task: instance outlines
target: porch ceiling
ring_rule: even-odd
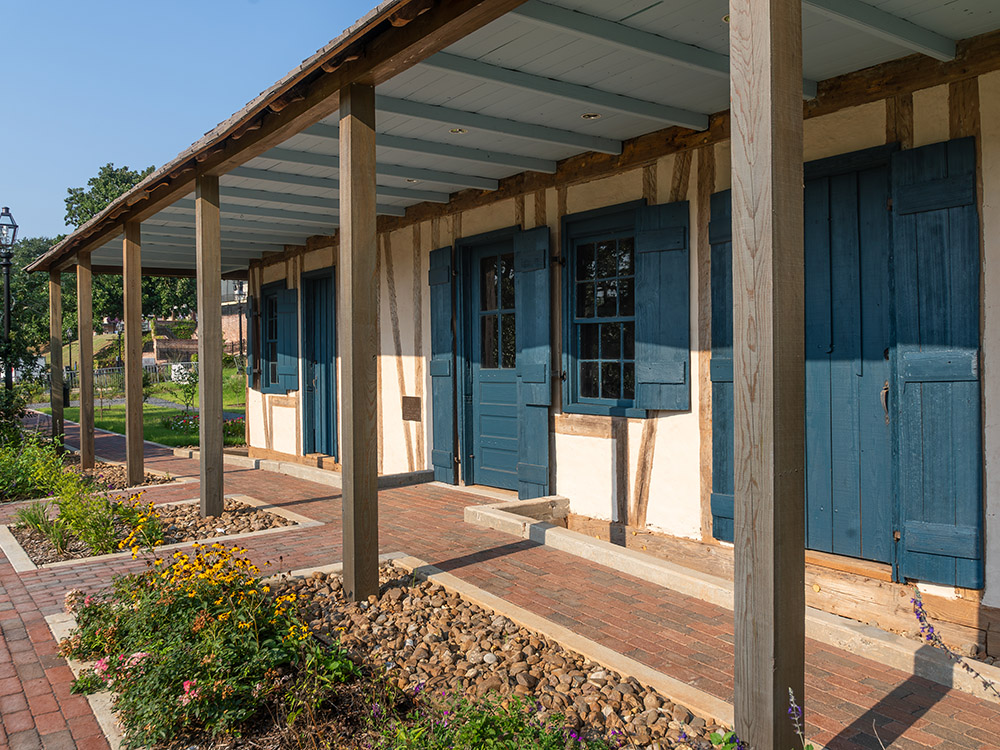
[[[496,190],[500,179],[525,171],[554,172],[558,161],[586,151],[620,154],[624,140],[674,125],[704,130],[709,115],[729,107],[727,0],[622,0],[609,9],[606,0],[529,0],[520,7],[376,88],[378,214],[402,216],[407,208],[425,201],[446,203],[452,193],[465,188]],[[222,176],[222,273],[244,270],[250,261],[305,241],[309,235],[331,234],[339,224],[339,170],[336,114]],[[954,55],[954,41],[1000,28],[1000,10],[994,0],[965,0],[960,4],[931,0],[804,0],[803,38],[806,97],[815,92],[815,82],[919,52],[944,60]],[[186,196],[142,223],[144,267],[190,272],[195,266],[193,194]],[[92,251],[95,266],[121,266],[121,242],[118,238]]]

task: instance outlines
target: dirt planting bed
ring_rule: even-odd
[[[499,615],[493,614],[430,582],[419,582],[392,565],[380,569],[380,596],[361,603],[345,602],[340,576],[318,572],[309,577],[285,579],[280,587],[284,593],[296,593],[300,615],[317,635],[337,640],[361,659],[387,670],[398,687],[407,691],[430,691],[473,698],[496,694],[502,697],[520,696],[538,707],[538,720],[562,714],[568,729],[612,737],[627,735],[635,747],[674,747],[711,748],[707,735],[721,729],[631,678],[623,677]]]
[[[237,534],[242,534],[295,525],[294,521],[227,497],[224,512],[218,517],[200,518],[198,503],[161,505],[154,507],[163,531],[162,545],[196,541]],[[36,565],[89,557],[96,554],[79,539],[71,535],[66,550],[58,552],[48,537],[37,530],[15,524],[10,527],[14,537]],[[126,539],[132,530],[128,525],[118,519],[115,523],[115,535],[119,542]]]

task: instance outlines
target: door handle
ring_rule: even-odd
[[[889,390],[889,382],[886,380],[880,392],[880,398],[885,414],[885,422],[887,426],[889,423],[889,408],[888,404]]]

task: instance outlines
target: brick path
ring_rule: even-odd
[[[407,552],[497,595],[727,701],[732,701],[732,612],[536,544],[463,523],[462,508],[485,500],[454,489],[425,485],[380,492],[380,551]],[[813,641],[807,642],[806,708],[810,739],[836,750],[879,749],[872,725],[888,748],[1000,748],[1000,706]],[[67,589],[105,585],[115,573],[142,567],[134,561],[87,563],[19,574],[0,556],[0,718],[0,748],[107,748],[85,699],[69,694],[70,672],[59,657],[43,617],[59,611]],[[225,475],[227,493],[241,493],[284,506],[327,525],[247,539],[244,544],[257,561],[270,560],[285,570],[340,561],[340,495],[336,489],[269,472],[230,468]],[[197,476],[197,463],[146,444],[147,467],[180,476]],[[147,498],[159,502],[196,497],[199,486],[193,483],[149,488]],[[97,454],[123,461],[125,444],[121,436],[97,434]],[[0,523],[9,521],[16,506],[0,506]],[[67,425],[68,441],[74,445],[76,425]]]

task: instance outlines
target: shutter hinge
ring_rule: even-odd
[[[887,200],[887,209],[888,211],[892,211],[893,207],[893,200],[891,196]]]
[[[559,378],[561,382],[566,382],[568,375],[566,370],[561,370],[559,374]]]
[[[901,540],[901,534],[899,530],[895,530],[893,533],[893,540],[897,542]]]
[[[453,460],[456,466],[461,464],[461,458],[456,455]]]
[[[551,256],[551,261],[556,264],[561,265],[559,266],[565,267],[566,261],[564,257],[558,254]]]

